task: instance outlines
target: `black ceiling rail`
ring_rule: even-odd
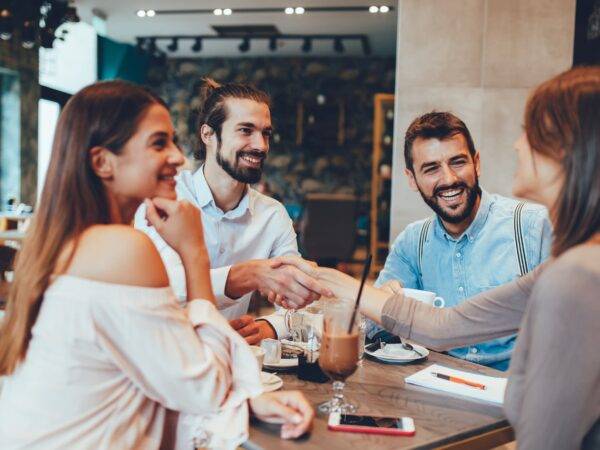
[[[191,35],[183,34],[179,35],[175,34],[167,35],[152,35],[136,36],[137,41],[150,39],[157,40],[171,40],[176,39],[185,40],[189,39],[191,40],[199,38],[205,40],[237,40],[247,38],[254,40],[269,40],[274,38],[280,40],[301,40],[308,38],[318,40],[330,40],[334,39],[353,40],[362,40],[366,38],[368,41],[368,36],[364,34],[282,34],[280,33],[268,35],[256,35],[244,33],[237,35],[229,35],[223,36],[219,35],[195,34]]]
[[[179,42],[183,40],[190,40],[194,41],[194,45],[192,49],[195,53],[200,52],[202,48],[202,41],[209,40],[232,40],[243,41],[239,48],[242,53],[249,51],[250,47],[250,41],[261,40],[265,40],[269,41],[269,47],[272,52],[277,50],[276,41],[293,40],[303,41],[302,51],[306,53],[312,51],[312,41],[327,40],[332,41],[335,53],[345,53],[343,41],[360,41],[364,55],[371,55],[371,47],[369,37],[364,34],[287,34],[277,33],[255,35],[241,32],[243,33],[229,35],[207,34],[200,34],[146,35],[136,37],[137,46],[140,50],[159,55],[165,54],[156,45],[158,41],[170,41],[167,51],[176,52],[179,48]]]

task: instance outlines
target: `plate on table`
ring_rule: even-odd
[[[261,372],[261,381],[263,386],[264,392],[271,392],[275,391],[279,389],[283,386],[283,380],[275,374],[266,372]]]
[[[384,348],[378,348],[376,343],[365,346],[365,354],[372,359],[389,364],[406,364],[426,359],[430,353],[425,347],[412,343],[411,344],[414,350],[403,349],[402,344],[396,343],[390,344],[386,344]]]
[[[282,358],[279,362],[275,363],[263,363],[263,368],[268,370],[275,371],[292,370],[297,368],[298,364],[298,358]]]

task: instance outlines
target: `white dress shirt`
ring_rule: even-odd
[[[252,293],[247,294],[237,299],[231,299],[225,295],[225,286],[231,265],[255,259],[267,259],[279,256],[292,255],[299,255],[293,224],[283,204],[248,187],[246,193],[236,208],[224,213],[215,203],[212,193],[204,177],[204,164],[195,172],[184,170],[176,177],[178,198],[188,200],[200,209],[204,228],[204,236],[211,265],[211,279],[219,310],[229,320],[239,317],[247,312]],[[165,264],[172,288],[181,301],[185,301],[186,295],[185,272],[179,255],[160,237],[153,227],[148,226],[145,219],[145,205],[136,212],[135,227],[145,232],[152,238]],[[264,317],[273,327],[280,339],[288,334],[284,316],[284,310],[279,310],[274,314]]]
[[[6,377],[0,397],[0,448],[4,450],[30,449],[153,449],[166,448],[189,449],[196,447],[235,448],[248,437],[248,410],[246,400],[262,393],[259,370],[252,350],[208,301],[192,300],[185,311],[179,306],[170,288],[155,288],[121,285],[62,275],[58,277],[46,290],[41,308],[33,329],[26,356],[12,375]],[[179,422],[172,421],[167,409],[181,412]]]

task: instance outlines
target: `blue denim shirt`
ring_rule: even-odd
[[[454,306],[479,293],[509,282],[520,275],[514,232],[514,211],[519,201],[483,191],[479,208],[474,220],[466,231],[458,238],[454,238],[446,232],[439,218],[432,221],[423,249],[422,268],[422,278],[418,269],[418,245],[421,229],[426,219],[412,223],[395,239],[383,269],[375,284],[380,285],[391,279],[399,280],[404,287],[432,291],[444,298],[446,307]],[[547,211],[542,205],[527,204],[523,209],[521,221],[524,243],[529,271],[548,258],[551,245],[552,233]],[[449,352],[453,356],[504,370],[508,368],[511,353],[515,344],[516,334],[468,347],[454,349]],[[367,331],[370,337],[381,329],[372,327]]]

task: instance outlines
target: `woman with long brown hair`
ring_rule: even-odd
[[[282,437],[296,437],[309,427],[313,412],[300,393],[263,394],[256,359],[246,343],[215,310],[209,268],[199,211],[187,202],[176,200],[174,176],[183,160],[167,108],[161,100],[144,89],[123,81],[95,83],[73,96],[62,111],[55,134],[50,165],[37,211],[16,262],[14,282],[0,334],[0,375],[6,376],[0,398],[0,449],[27,448],[190,448],[194,446],[229,447],[238,445],[247,435],[247,403],[257,417],[283,420]],[[143,201],[148,209],[147,218],[182,259],[186,274],[189,303],[187,311],[178,308],[159,255],[148,237],[130,226],[134,213]],[[171,421],[167,409],[185,413],[185,420]]]
[[[598,349],[600,308],[600,67],[571,69],[540,85],[528,100],[525,113],[524,133],[516,143],[518,166],[513,188],[514,194],[543,204],[549,208],[555,235],[552,259],[517,281],[481,294],[453,308],[438,309],[404,296],[400,287],[392,297],[386,290],[367,287],[363,293],[362,312],[394,334],[417,341],[439,351],[473,344],[520,331],[511,365],[504,406],[508,419],[515,429],[518,449],[551,449],[600,448],[600,353]],[[353,297],[357,289],[357,281],[334,270],[318,269],[318,276],[337,296]]]

